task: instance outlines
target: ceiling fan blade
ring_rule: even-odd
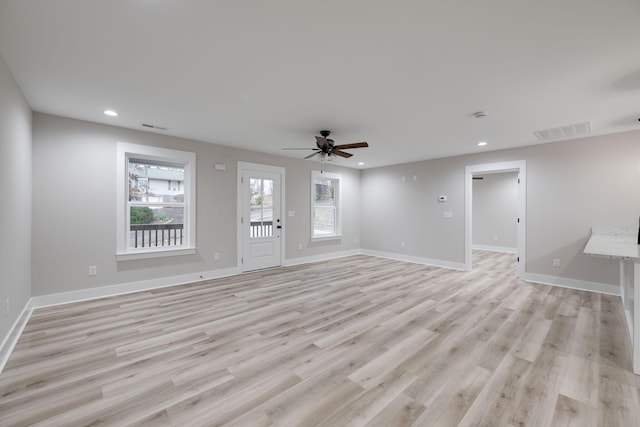
[[[360,142],[356,143],[346,144],[334,146],[334,148],[339,149],[344,149],[363,148],[368,147],[368,143],[366,142]]]
[[[326,138],[318,136],[315,136],[317,145],[321,150],[325,150],[329,148],[329,144]]]
[[[282,148],[282,150],[319,150],[316,148]]]
[[[321,151],[317,151],[305,157],[304,158],[304,159],[308,159],[313,157],[321,153],[319,152]]]
[[[342,157],[347,158],[349,158],[353,156],[353,154],[342,151],[338,149],[335,149],[335,146],[334,149],[332,152],[332,154]]]

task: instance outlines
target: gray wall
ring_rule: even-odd
[[[615,285],[618,281],[618,264],[610,260],[587,257],[581,253],[590,234],[590,226],[615,225],[637,225],[640,207],[640,131],[635,131],[611,135],[505,150],[370,169],[362,172],[362,248],[460,263],[464,263],[464,169],[469,165],[518,160],[527,160],[527,211],[526,272]],[[448,195],[448,203],[436,203],[437,195]],[[551,261],[555,258],[561,258],[562,268],[554,268]],[[454,218],[446,219],[441,215],[446,209],[453,212]],[[402,239],[408,243],[401,249],[399,243]],[[403,175],[408,179],[401,181]]]
[[[516,172],[502,173],[481,174],[482,179],[473,180],[473,196],[472,201],[473,205],[472,234],[472,245],[493,246],[517,250],[517,204],[518,188]]]
[[[285,211],[295,210],[295,217],[284,217],[285,237],[285,258],[289,260],[358,248],[360,208],[360,170],[329,166],[329,170],[343,173],[343,239],[310,243],[310,182],[312,169],[318,169],[319,163],[269,155],[211,144],[36,113],[33,120],[33,296],[41,295],[233,267],[237,266],[236,205],[237,161],[245,161],[286,167]],[[190,256],[119,262],[115,260],[116,236],[115,200],[116,194],[116,141],[143,144],[195,152],[197,157],[197,254]],[[89,265],[97,265],[98,276],[88,277]],[[226,164],[226,171],[213,170],[216,163]],[[214,261],[214,252],[220,252],[220,261]],[[297,250],[301,242],[304,250]]]
[[[361,224],[363,249],[455,262],[464,262],[464,254],[458,242],[464,245],[464,184],[463,179],[464,167],[459,171],[459,160],[454,158],[369,169],[362,172],[361,189],[361,210],[363,214]],[[437,203],[439,195],[447,195],[448,203]],[[453,218],[443,218],[444,211],[453,211]]]
[[[240,160],[286,167],[286,211],[295,210],[295,218],[285,217],[286,243],[285,256],[288,260],[359,248],[459,263],[464,263],[464,169],[467,165],[526,159],[528,175],[527,236],[526,272],[616,285],[619,271],[615,262],[583,256],[582,252],[592,225],[635,225],[640,211],[640,131],[370,169],[362,172],[341,168],[344,179],[343,206],[344,237],[339,241],[309,242],[310,172],[318,164],[227,147],[35,113],[33,125],[33,187],[32,292],[34,296],[236,266],[236,210],[236,162]],[[198,160],[198,253],[193,256],[121,262],[115,262],[115,145],[118,140],[197,152]],[[2,157],[6,182],[13,183],[7,194],[17,208],[3,211],[3,222],[23,224],[6,228],[5,234],[12,243],[11,252],[3,253],[3,292],[22,305],[29,295],[28,237],[30,162],[29,111],[5,67],[2,73],[2,121]],[[88,277],[87,266],[98,265],[98,276]],[[226,172],[214,171],[214,163],[225,163]],[[562,268],[552,268],[552,259],[561,258]],[[438,195],[448,195],[448,203],[437,203]],[[443,218],[444,211],[453,211],[453,218]],[[221,253],[221,261],[212,261],[216,251]]]
[[[0,181],[2,185],[2,201],[0,211],[0,235],[2,239],[0,250],[0,341],[4,338],[31,296],[31,222],[32,202],[31,195],[32,167],[32,142],[31,127],[32,113],[2,58],[0,58]],[[7,298],[9,302],[9,312],[5,314]]]

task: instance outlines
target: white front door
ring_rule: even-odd
[[[240,262],[242,271],[248,271],[278,266],[282,266],[282,236],[283,226],[281,214],[282,208],[282,187],[284,170],[277,167],[239,162],[238,170],[239,174],[238,203],[240,218],[239,234]]]

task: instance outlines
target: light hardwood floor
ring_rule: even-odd
[[[355,256],[332,261],[258,272],[194,284],[35,310],[0,379],[0,425],[136,425],[331,426],[354,425],[381,426],[640,426],[640,378],[631,373],[631,352],[619,298],[523,282],[515,277],[514,255],[476,252],[473,272],[461,272],[366,256]]]

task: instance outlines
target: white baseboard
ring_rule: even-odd
[[[433,259],[418,257],[401,254],[377,251],[369,250],[362,250],[361,253],[367,255],[403,261],[420,264],[451,269],[465,271],[466,267],[464,263],[460,263],[435,259]]]
[[[538,283],[574,289],[613,295],[620,296],[619,286],[573,279],[530,273],[525,273],[523,280]]]
[[[473,244],[472,246],[472,250],[480,250],[496,252],[507,253],[511,253],[516,254],[517,252],[517,248],[499,246],[487,245],[483,245]]]
[[[9,358],[31,315],[33,310],[32,299],[29,299],[22,310],[20,314],[10,329],[0,345],[0,373],[2,372]]]
[[[284,261],[283,266],[291,266],[322,261],[350,256],[364,254],[360,249],[348,250],[350,251],[334,252],[330,253],[311,256],[294,258],[288,259]]]
[[[75,291],[38,296],[32,298],[33,308],[39,308],[101,298],[166,287],[191,283],[235,275],[241,273],[237,267],[209,271],[205,272],[180,275],[120,284],[86,289]]]

